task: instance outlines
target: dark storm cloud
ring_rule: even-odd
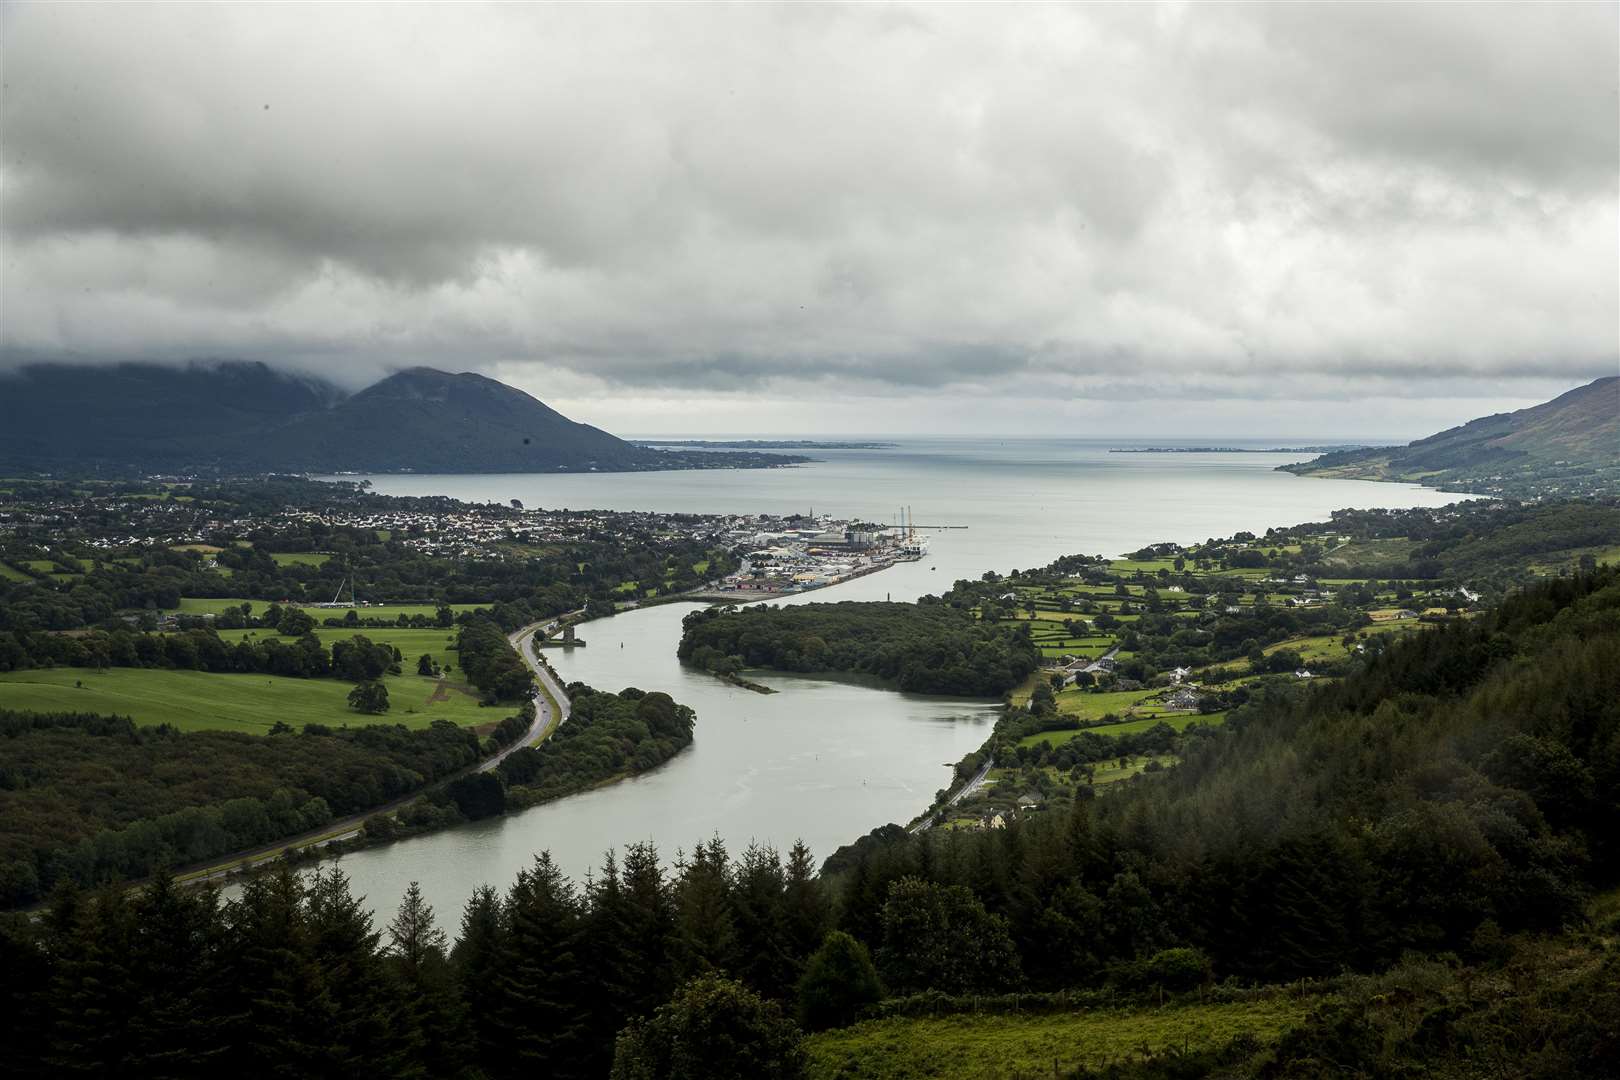
[[[1620,140],[1614,5],[870,6],[81,6],[12,4],[0,9],[5,84],[0,103],[1,348],[8,359],[233,356],[267,359],[358,380],[406,363],[549,374],[577,385],[701,393],[731,389],[1052,391],[1327,396],[1353,378],[1579,380],[1615,370],[1620,261],[1616,246]]]

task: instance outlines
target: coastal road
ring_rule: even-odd
[[[956,792],[948,798],[938,812],[930,815],[913,826],[909,831],[919,833],[932,827],[940,815],[980,788],[995,765],[995,760],[991,756],[972,778]]]
[[[555,619],[528,625],[508,636],[509,641],[535,675],[538,684],[534,699],[536,715],[533,723],[524,736],[484,760],[438,782],[443,782],[473,771],[490,771],[519,747],[536,745],[569,716],[570,703],[560,683],[535,656],[532,643],[535,633],[548,634],[556,630],[561,620]],[[177,874],[177,880],[190,883],[219,879],[235,871],[252,867],[279,857],[289,848],[319,846],[354,837],[360,833],[367,817],[400,809],[421,795],[419,790],[384,804],[330,823],[317,829]]]
[[[536,632],[545,635],[553,633],[559,624],[558,619],[543,623],[536,623],[522,628],[508,636],[509,643],[529,667],[537,680],[538,687],[534,697],[536,715],[531,727],[522,738],[499,751],[479,766],[479,771],[489,771],[497,767],[507,756],[524,746],[533,746],[544,740],[555,727],[567,719],[571,705],[560,683],[552,674],[547,666],[539,662],[533,642]]]

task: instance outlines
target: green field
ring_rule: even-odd
[[[115,667],[102,672],[84,668],[53,668],[0,674],[0,707],[25,710],[90,712],[126,715],[143,724],[169,723],[184,730],[236,730],[261,734],[279,720],[297,727],[309,722],[357,726],[370,723],[399,723],[416,729],[439,718],[465,725],[498,722],[511,709],[481,708],[475,695],[448,688],[435,702],[436,680],[411,674],[386,677],[392,709],[380,717],[364,716],[346,707],[351,684],[331,678],[314,679]]]
[[[0,580],[19,582],[28,582],[33,580],[30,576],[15,568],[0,561]]]
[[[1145,772],[1149,762],[1156,760],[1166,767],[1179,763],[1180,758],[1175,754],[1155,755],[1150,754],[1129,761],[1123,768],[1116,762],[1112,763],[1102,762],[1097,763],[1092,774],[1092,785],[1098,787],[1130,779]]]
[[[306,565],[317,566],[322,565],[333,557],[328,553],[288,552],[275,552],[270,555],[271,559],[278,565]]]
[[[1147,1051],[1212,1048],[1244,1032],[1268,1044],[1305,1018],[1314,1002],[1280,996],[1257,1001],[1215,1005],[1187,1005],[1137,1009],[1093,1010],[1043,1015],[969,1014],[937,1018],[900,1018],[872,1021],[811,1036],[805,1043],[812,1080],[1008,1080],[1065,1074],[1080,1068],[1098,1069]]]
[[[271,602],[238,598],[187,598],[181,598],[179,607],[173,610],[183,614],[220,614],[228,608],[239,607],[244,603],[251,603],[254,614],[262,614]],[[408,616],[421,615],[432,618],[436,613],[437,606],[433,604],[387,604],[355,609],[359,618],[393,620],[401,614]],[[320,623],[327,618],[343,618],[349,609],[344,608],[328,609],[307,606],[308,613]],[[457,613],[475,610],[489,605],[469,604],[451,604],[452,610]]]
[[[1097,720],[1109,713],[1124,715],[1134,706],[1157,696],[1163,691],[1156,689],[1127,691],[1095,692],[1070,688],[1057,694],[1055,700],[1059,714],[1075,716],[1085,720]]]
[[[1110,737],[1144,732],[1162,722],[1179,732],[1195,722],[1218,726],[1225,720],[1225,711],[1207,714],[1189,713],[1166,713],[1125,720],[1115,724],[1070,730],[1057,730],[1038,733],[1020,739],[1018,745],[1035,745],[1041,742],[1050,742],[1054,748],[1074,738],[1083,731]]]

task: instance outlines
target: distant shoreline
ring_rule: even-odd
[[[1220,446],[1159,447],[1123,448],[1110,448],[1109,453],[1308,453],[1321,454],[1333,452],[1376,448],[1368,444],[1350,443],[1320,445],[1272,447],[1264,448]]]
[[[811,450],[888,449],[896,448],[898,444],[892,442],[870,441],[767,440],[750,439],[734,440],[672,439],[668,440],[645,439],[625,440],[637,446],[650,448],[671,447],[702,449],[763,450],[790,450],[807,449]]]

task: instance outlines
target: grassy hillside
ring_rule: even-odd
[[[1220,1004],[1179,1004],[1062,1012],[1045,1015],[995,1014],[886,1018],[814,1035],[806,1041],[812,1080],[962,1080],[1069,1075],[1078,1069],[1103,1067],[1148,1053],[1213,1050],[1243,1036],[1265,1045],[1275,1044],[1284,1031],[1300,1023],[1312,1009],[1311,1000],[1280,994],[1258,1000]]]
[[[1217,1076],[1226,1080],[1315,1080],[1322,1077],[1530,1078],[1560,1080],[1620,1076],[1620,893],[1610,891],[1588,904],[1585,927],[1569,934],[1486,941],[1466,959],[1410,957],[1385,972],[1235,992],[1246,1000],[1210,1005],[1199,997],[1232,995],[1225,987],[1131,1007],[1041,1010],[1047,1003],[1036,997],[1010,1013],[1007,999],[917,1001],[941,1015],[895,1015],[813,1035],[804,1042],[812,1080],[905,1080],[909,1078],[995,1080],[1166,1080]],[[881,1007],[904,1012],[902,1002]]]
[[[279,720],[297,728],[308,722],[331,725],[402,724],[410,728],[424,728],[440,718],[465,726],[496,722],[505,714],[500,710],[479,707],[475,689],[447,681],[441,691],[438,680],[413,674],[384,677],[390,698],[390,711],[377,717],[357,713],[346,705],[351,683],[329,678],[299,678],[254,674],[219,674],[200,671],[135,668],[52,668],[0,673],[0,708],[46,712],[73,712],[128,716],[141,725],[169,724],[186,731],[211,730],[265,733]]]
[[[1604,377],[1541,405],[1511,413],[1483,417],[1401,447],[1343,451],[1323,455],[1309,462],[1282,468],[1303,475],[1415,482],[1434,487],[1497,494],[1550,497],[1613,492],[1620,475],[1620,377]]]

